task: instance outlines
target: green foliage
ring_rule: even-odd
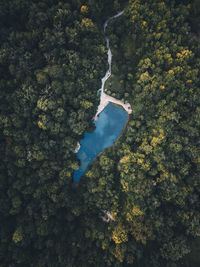
[[[18,227],[13,234],[13,235],[12,239],[14,243],[18,243],[22,241],[23,239],[23,235],[21,227]]]
[[[161,249],[162,256],[167,259],[170,259],[174,261],[178,260],[184,256],[185,255],[189,253],[190,251],[187,246],[184,238],[179,238],[172,240],[168,243],[163,245]]]
[[[197,35],[193,25],[198,22],[198,1],[193,1],[190,6],[179,1],[146,0],[130,0],[125,9],[125,14],[109,24],[107,30],[113,55],[113,75],[106,85],[107,93],[130,102],[133,110],[125,131],[116,144],[99,155],[76,188],[71,182],[73,172],[79,167],[74,151],[84,132],[92,129],[92,120],[98,105],[97,91],[100,86],[100,80],[106,69],[106,49],[102,29],[103,21],[123,8],[126,1],[108,1],[92,0],[84,1],[38,1],[14,0],[0,2],[0,37],[1,41],[0,54],[0,153],[1,157],[0,168],[0,257],[1,267],[13,266],[54,267],[80,266],[87,267],[93,266],[178,267],[185,261],[187,266],[191,256],[185,256],[189,253],[191,241],[200,236],[200,209],[199,198],[200,194],[199,167],[200,158],[198,149],[200,112],[199,105],[199,83],[200,53]],[[193,27],[191,32],[188,22]]]
[[[197,178],[199,174],[198,160],[199,154],[196,148],[196,141],[199,137],[198,107],[199,103],[199,95],[198,91],[199,81],[199,48],[197,42],[193,39],[186,22],[189,10],[188,6],[160,1],[129,1],[129,5],[126,9],[126,19],[122,18],[109,27],[109,34],[115,33],[111,37],[111,47],[114,52],[113,75],[106,85],[108,92],[119,98],[126,98],[128,102],[132,104],[133,112],[131,116],[125,133],[116,146],[104,153],[99,159],[99,165],[95,163],[84,180],[85,202],[93,210],[102,208],[116,214],[114,223],[110,223],[105,229],[107,238],[102,242],[96,235],[95,242],[103,248],[106,244],[106,263],[116,266],[116,259],[120,267],[130,263],[135,263],[135,266],[150,266],[149,262],[152,262],[152,266],[180,266],[182,259],[190,251],[189,246],[191,236],[199,236],[198,230],[199,224],[199,205],[197,200],[199,195],[199,183]],[[126,53],[130,53],[127,43],[132,40],[135,51],[132,61],[127,59]],[[115,86],[115,76],[120,76],[123,81],[122,86]],[[113,163],[107,168],[104,158],[112,159]],[[92,220],[86,219],[85,223],[88,228]],[[101,220],[94,229],[101,229]],[[99,187],[100,180],[105,186]],[[123,46],[121,40],[127,40]],[[115,244],[109,241],[111,237]],[[125,69],[122,65],[125,60]],[[112,260],[109,255],[115,256]],[[148,255],[155,255],[156,250],[156,257]]]

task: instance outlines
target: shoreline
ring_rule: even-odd
[[[105,108],[109,103],[113,103],[119,105],[117,106],[122,106],[129,115],[132,113],[132,109],[130,104],[129,103],[125,103],[122,101],[108,95],[103,92],[101,94],[100,103],[98,107],[97,111],[94,117],[93,118],[94,121],[97,121],[100,114]],[[77,145],[74,151],[75,153],[79,153],[78,152],[81,146],[79,141],[78,143],[77,141]],[[126,124],[125,129],[127,125],[127,124]],[[126,122],[128,123],[128,121]]]
[[[113,103],[118,104],[116,105],[122,106],[129,115],[132,113],[132,109],[130,104],[128,103],[124,103],[124,102],[113,97],[108,95],[103,92],[101,92],[100,103],[98,107],[97,111],[94,117],[94,120],[97,120],[99,115],[110,102]]]

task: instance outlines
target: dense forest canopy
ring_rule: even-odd
[[[200,123],[199,89],[200,49],[199,37],[200,27],[200,4],[198,0],[188,1],[152,0],[113,0],[109,1],[95,0],[80,1],[76,0],[1,0],[0,6],[0,156],[0,267],[43,267],[47,266],[58,267],[105,267],[109,266],[118,267],[132,266],[137,267],[198,267],[200,262],[196,255],[199,253],[200,221],[199,137]],[[92,120],[99,102],[97,92],[107,67],[107,53],[103,30],[103,24],[107,18],[124,9],[124,15],[110,23],[107,30],[113,54],[113,74],[105,86],[108,94],[131,103],[133,111],[126,128],[120,138],[113,147],[105,150],[95,161],[76,187],[72,184],[72,175],[79,165],[74,150],[85,131],[92,131],[94,127]],[[103,221],[104,216],[110,216],[111,220]]]

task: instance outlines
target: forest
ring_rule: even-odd
[[[0,220],[0,267],[175,267],[200,267],[200,174],[199,170],[200,156],[199,150],[200,112],[200,0],[195,0],[54,0],[0,0]],[[107,30],[113,55],[113,66],[112,75],[106,85],[105,92],[112,96],[130,103],[133,111],[126,127],[117,142],[98,156],[78,184],[74,185],[72,178],[74,171],[80,167],[75,152],[77,144],[86,132],[94,129],[93,117],[96,112],[99,101],[97,94],[107,67],[107,53],[103,30],[105,20],[124,9],[124,14],[110,23]],[[110,214],[112,220],[106,222],[102,219],[105,214]]]

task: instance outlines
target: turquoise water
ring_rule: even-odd
[[[77,159],[80,160],[80,167],[74,172],[73,177],[73,181],[77,184],[88,168],[88,167],[97,156],[101,152],[106,148],[111,146],[119,136],[126,124],[128,120],[128,113],[122,108],[114,104],[109,103],[106,107],[100,114],[98,119],[95,123],[96,129],[92,132],[86,132],[83,138],[80,142],[81,146],[77,154]]]

